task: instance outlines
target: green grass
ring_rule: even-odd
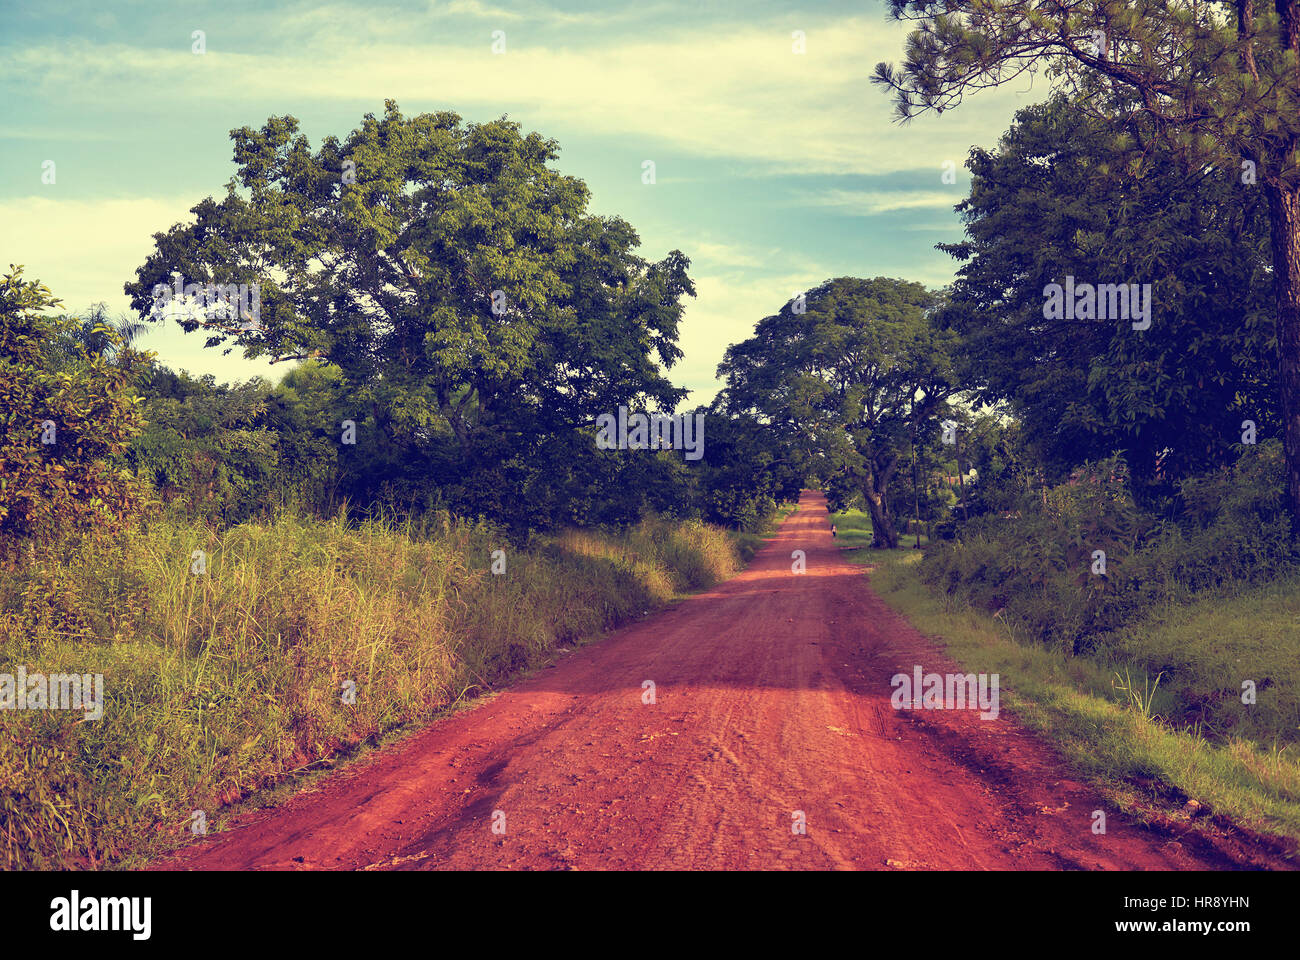
[[[586,641],[694,590],[733,575],[761,541],[697,522],[648,521],[621,533],[574,531],[515,547],[493,528],[450,521],[432,534],[380,523],[320,522],[285,513],[273,520],[221,530],[165,516],[113,543],[85,547],[74,554],[0,571],[0,671],[103,673],[106,705],[102,719],[91,721],[72,711],[6,711],[0,742],[0,867],[100,867],[134,859],[185,838],[196,809],[215,827],[227,806],[298,771],[316,769],[494,688],[547,661],[559,647]],[[491,573],[492,552],[505,550],[506,573]],[[191,572],[194,550],[206,553],[206,573]],[[343,690],[355,683],[355,703],[344,703]]]
[[[1186,604],[1171,603],[1148,615],[1141,623],[1102,635],[1089,655],[1091,659],[1126,665],[1163,680],[1152,702],[1153,713],[1178,726],[1197,726],[1212,741],[1238,737],[1272,749],[1287,748],[1299,753],[1300,729],[1300,581],[1286,579],[1272,584],[1202,597]],[[1243,681],[1254,682],[1256,703],[1247,705],[1241,702]]]
[[[858,551],[849,557],[875,566],[870,579],[879,595],[924,633],[943,643],[949,654],[968,671],[1000,674],[1004,701],[1028,725],[1058,747],[1065,759],[1121,808],[1141,818],[1157,808],[1163,816],[1179,819],[1181,803],[1189,797],[1247,828],[1300,840],[1300,757],[1293,746],[1275,739],[1262,743],[1246,735],[1273,728],[1267,717],[1295,718],[1297,584],[1293,582],[1245,591],[1233,600],[1208,599],[1160,611],[1149,622],[1104,638],[1093,657],[1071,657],[1056,649],[1017,642],[1000,619],[933,594],[917,577],[919,552],[901,548],[895,551]],[[1225,724],[1223,731],[1181,722],[1197,690],[1234,688],[1242,671],[1233,665],[1238,658],[1260,665],[1257,672],[1275,680],[1258,694],[1261,706],[1271,698],[1256,720]],[[1216,701],[1225,716],[1243,714],[1238,697],[1234,708],[1225,697]],[[1167,673],[1151,697],[1145,696],[1162,670]]]

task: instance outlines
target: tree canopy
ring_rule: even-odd
[[[1021,111],[996,151],[973,149],[968,165],[973,175],[970,197],[957,207],[966,223],[967,240],[939,245],[963,262],[951,296],[950,321],[967,336],[960,364],[962,381],[987,402],[1009,401],[1051,466],[1062,475],[1083,459],[1100,459],[1123,449],[1137,476],[1149,478],[1158,470],[1169,480],[1235,460],[1244,419],[1258,423],[1261,435],[1278,433],[1276,347],[1266,206],[1258,191],[1242,191],[1233,170],[1195,168],[1159,141],[1144,147],[1113,125],[1083,114],[1062,97]],[[1043,287],[1069,275],[1090,281],[1125,283],[1141,277],[1160,290],[1164,321],[1136,336],[1128,321],[1046,319]]]
[[[829,472],[848,478],[861,491],[871,515],[876,546],[895,547],[899,543],[889,489],[915,430],[938,429],[934,416],[954,390],[951,356],[957,337],[936,325],[939,298],[919,284],[884,278],[871,279],[841,278],[828,281],[758,323],[753,338],[729,347],[717,371],[726,381],[723,397],[726,409],[750,413],[784,433],[805,471],[820,461]]]
[[[1257,7],[1254,0],[1097,0],[1042,3],[1032,0],[889,0],[893,17],[914,23],[902,65],[878,64],[873,79],[893,93],[899,118],[907,120],[926,110],[942,111],[960,103],[969,92],[1003,83],[1025,72],[1047,71],[1071,94],[1077,108],[1155,135],[1198,170],[1208,166],[1239,169],[1242,189],[1261,188],[1267,202],[1278,342],[1278,383],[1293,534],[1300,539],[1300,2],[1283,0]]]
[[[694,295],[686,256],[675,250],[656,263],[637,256],[639,237],[625,220],[586,213],[589,192],[582,182],[552,169],[559,146],[504,119],[475,125],[448,111],[406,118],[390,100],[382,117],[368,116],[344,141],[329,136],[314,152],[292,117],[271,117],[259,132],[246,127],[232,132],[238,173],[221,201],[209,198],[194,206],[195,221],[155,235],[156,248],[126,287],[135,311],[152,321],[171,316],[186,329],[206,329],[210,343],[277,360],[316,358],[339,369],[346,389],[335,418],[356,421],[373,458],[394,468],[389,480],[413,469],[441,471],[435,482],[496,472],[492,483],[519,483],[516,465],[541,457],[540,447],[633,400],[671,410],[684,395],[663,373],[682,355],[676,341],[685,297]],[[238,324],[195,298],[160,298],[161,289],[190,284],[256,285],[259,317]],[[481,485],[462,504],[470,514],[508,495]]]
[[[117,333],[108,325],[87,326],[74,318],[49,312],[61,304],[42,283],[22,279],[22,267],[13,267],[0,281],[0,557],[23,545],[52,544],[65,537],[111,530],[139,509],[140,488],[122,460],[128,445],[140,428],[139,400],[129,388],[144,357],[124,347]],[[84,340],[98,342],[100,350],[87,349]]]

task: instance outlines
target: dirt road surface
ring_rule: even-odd
[[[471,709],[445,718],[322,779],[277,807],[241,815],[230,829],[197,841],[156,866],[165,869],[1160,869],[1198,869],[1277,865],[1249,848],[1133,825],[1073,776],[1005,707],[996,720],[982,720],[971,710],[894,711],[889,678],[918,664],[928,672],[959,672],[957,667],[871,592],[862,567],[845,562],[830,535],[824,496],[805,491],[799,506],[743,574],[558,659],[558,663]],[[1092,833],[1093,810],[1107,812],[1106,834]],[[792,574],[793,550],[806,551],[806,573]],[[646,680],[654,682],[654,704],[644,702]]]

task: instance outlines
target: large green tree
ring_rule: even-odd
[[[901,66],[879,63],[873,79],[893,91],[901,119],[956,106],[969,92],[1004,82],[1026,72],[1047,69],[1065,88],[1079,94],[1076,103],[1106,119],[1117,117],[1145,126],[1198,163],[1240,170],[1242,189],[1262,189],[1268,206],[1279,356],[1280,404],[1294,532],[1300,537],[1300,2],[1289,0],[1257,5],[1253,0],[966,0],[889,0],[894,18],[915,22]]]
[[[339,369],[347,389],[336,414],[379,436],[357,439],[379,462],[427,464],[431,449],[444,478],[480,474],[499,484],[516,474],[503,466],[544,442],[636,398],[670,410],[684,395],[662,373],[682,355],[676,343],[684,296],[694,295],[686,257],[676,250],[654,263],[635,255],[640,238],[621,218],[587,214],[589,192],[582,182],[552,169],[559,146],[506,120],[468,125],[450,111],[405,118],[390,100],[382,117],[368,116],[343,142],[330,136],[314,151],[292,117],[271,118],[262,129],[232,131],[238,173],[221,200],[207,198],[193,208],[194,221],[155,235],[156,248],[125,288],[142,318],[174,317],[185,329],[206,329],[210,344],[279,360],[317,357]],[[233,319],[207,304],[162,293],[187,284],[257,285],[260,315]],[[479,489],[472,501],[490,505],[507,501],[507,491]]]
[[[1262,437],[1278,430],[1276,349],[1266,204],[1258,190],[1242,190],[1234,171],[1197,169],[1158,139],[1145,143],[1085,114],[1063,97],[1021,111],[996,151],[973,149],[968,165],[972,173],[971,196],[958,207],[966,223],[967,239],[940,246],[964,262],[951,294],[951,321],[966,334],[960,376],[986,403],[1007,400],[1050,466],[1063,477],[1072,466],[1123,450],[1137,477],[1173,480],[1233,461],[1241,449],[1242,420],[1257,422]],[[1090,321],[1044,318],[1043,285],[1068,276],[1118,282],[1141,277],[1159,291],[1163,321],[1137,335],[1128,320]]]
[[[935,417],[953,391],[952,358],[956,337],[935,324],[940,299],[919,284],[884,278],[871,279],[842,278],[828,281],[758,323],[753,338],[729,347],[717,371],[727,382],[721,398],[729,412],[753,415],[785,437],[801,468],[832,469],[834,483],[850,484],[860,492],[872,519],[874,547],[897,547],[897,508],[892,501],[892,484],[901,465],[906,464],[913,431],[939,430]]]
[[[807,471],[796,466],[795,450],[774,424],[751,415],[728,412],[725,395],[699,411],[704,415],[708,431],[702,461],[691,471],[695,484],[691,497],[705,520],[741,528],[750,528],[767,519],[766,513],[778,503],[797,500]]]

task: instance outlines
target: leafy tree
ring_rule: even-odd
[[[283,360],[317,357],[337,367],[348,390],[337,419],[351,419],[373,434],[357,441],[370,454],[371,471],[360,487],[368,496],[389,481],[398,499],[432,495],[431,485],[459,481],[466,512],[512,509],[509,462],[542,443],[638,397],[669,410],[684,396],[661,372],[681,357],[676,342],[684,295],[694,295],[686,257],[674,250],[658,263],[637,257],[638,234],[621,218],[587,215],[588,190],[582,182],[550,168],[559,146],[504,119],[475,125],[448,111],[405,118],[390,100],[381,119],[369,114],[344,142],[329,137],[313,152],[293,117],[270,118],[261,131],[233,130],[238,175],[221,201],[208,198],[193,208],[195,222],[155,235],[156,248],[126,288],[142,318],[173,316],[185,329],[206,329],[210,343]],[[163,306],[157,293],[176,280],[188,282],[257,285],[260,315],[255,322],[235,323],[210,306],[186,297]]]
[[[939,245],[964,262],[952,291],[950,319],[968,338],[961,365],[962,380],[986,403],[1008,400],[1058,478],[1078,463],[1124,450],[1137,478],[1162,477],[1166,485],[1183,476],[1233,461],[1240,450],[1240,423],[1275,424],[1277,387],[1267,213],[1262,196],[1211,170],[1189,169],[1185,160],[1158,141],[1143,149],[1130,138],[1059,99],[1021,111],[996,152],[973,149],[968,165],[973,175],[971,196],[960,205],[969,237],[960,243]],[[1142,278],[1159,291],[1163,321],[1136,335],[1130,323],[1044,318],[1043,286],[1069,276],[1105,283]]]
[[[997,411],[983,413],[956,407],[947,414],[957,425],[956,431],[961,440],[959,461],[956,444],[943,446],[946,458],[943,464],[946,476],[956,476],[960,470],[967,479],[964,486],[965,505],[956,518],[963,521],[994,512],[1002,513],[1015,510],[1027,492],[1042,485],[1039,460],[1026,445],[1024,424]],[[952,487],[953,495],[961,494],[962,487]]]
[[[954,390],[951,374],[955,336],[934,323],[940,300],[919,284],[883,278],[869,280],[842,278],[827,282],[758,323],[753,339],[729,347],[717,372],[727,380],[723,400],[728,411],[750,414],[789,438],[800,465],[820,471],[819,459],[831,466],[832,492],[847,486],[861,493],[871,517],[874,547],[897,547],[898,537],[890,487],[901,464],[905,465],[909,440],[914,430],[937,429],[932,417]]]
[[[62,327],[57,335],[45,344],[46,364],[52,368],[76,367],[87,354],[101,355],[108,360],[117,360],[138,370],[144,369],[138,362],[139,353],[133,350],[136,341],[146,330],[145,325],[125,317],[115,320],[109,316],[106,304],[101,302],[90,306],[83,316],[74,318],[73,322]]]
[[[121,460],[128,444],[140,428],[139,401],[128,388],[144,356],[125,349],[111,327],[95,326],[86,331],[77,319],[48,313],[60,303],[42,283],[22,280],[22,267],[13,267],[0,281],[0,557],[12,557],[22,544],[54,546],[71,536],[112,531],[140,508],[140,489]],[[96,352],[77,340],[84,332],[103,347]],[[52,343],[67,349],[51,350]]]
[[[1128,120],[1135,131],[1149,130],[1198,164],[1241,170],[1242,189],[1261,188],[1268,206],[1279,353],[1279,386],[1293,533],[1300,537],[1300,1],[1282,0],[1258,8],[1253,0],[1210,2],[1206,0],[969,0],[889,0],[894,18],[915,22],[902,67],[879,63],[873,79],[893,92],[901,120],[932,109],[940,112],[961,102],[965,94],[1044,68],[1075,94],[1079,109],[1092,109],[1100,118]]]

